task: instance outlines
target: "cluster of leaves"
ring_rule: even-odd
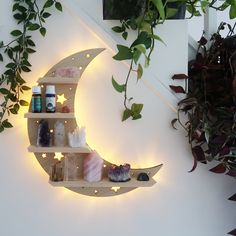
[[[178,117],[172,121],[174,129],[177,121],[187,132],[194,160],[193,168],[190,172],[196,169],[198,161],[205,164],[213,160],[219,161],[218,165],[209,170],[215,173],[223,173],[236,178],[236,35],[233,35],[233,31],[236,26],[236,22],[233,28],[226,23],[222,23],[217,32],[212,36],[209,49],[206,46],[208,42],[203,35],[199,42],[199,49],[195,60],[191,61],[189,65],[189,76],[181,75],[175,75],[172,79],[183,79],[188,80],[188,91],[180,86],[170,86],[173,91],[179,93],[186,92],[186,97],[178,103]],[[227,38],[222,38],[219,31],[226,27],[230,28]],[[180,117],[181,113],[187,114],[188,119],[185,124]],[[236,202],[236,194],[228,199]],[[235,230],[228,233],[234,235]]]
[[[0,61],[6,61],[6,69],[0,77],[0,95],[3,101],[0,105],[0,132],[3,132],[5,128],[9,128],[13,127],[6,117],[12,114],[17,114],[21,106],[28,106],[28,102],[22,99],[21,96],[25,91],[31,89],[26,85],[26,81],[22,77],[22,72],[31,72],[29,58],[30,54],[35,53],[35,44],[32,38],[32,31],[39,31],[43,37],[46,33],[46,29],[44,26],[46,19],[52,15],[48,11],[53,5],[57,10],[62,11],[62,6],[60,2],[53,0],[46,0],[42,7],[39,7],[37,0],[15,0],[12,9],[14,19],[17,21],[18,27],[10,33],[13,39],[7,44],[0,40]],[[42,4],[40,0],[40,5]]]
[[[207,7],[211,7],[215,9],[223,11],[228,7],[230,7],[230,18],[236,18],[236,5],[235,0],[226,0],[220,6],[216,6],[216,0],[197,0],[193,1],[189,0],[165,0],[167,1],[159,0],[144,0],[143,3],[145,6],[145,11],[143,11],[141,15],[135,18],[124,19],[120,21],[120,25],[112,28],[113,31],[120,34],[125,41],[128,36],[128,31],[131,30],[135,31],[137,35],[136,39],[132,42],[130,46],[122,45],[117,45],[118,53],[113,58],[119,61],[129,60],[130,62],[128,72],[124,83],[120,84],[112,77],[112,85],[117,92],[124,94],[124,109],[122,118],[122,122],[130,117],[134,120],[142,118],[141,112],[144,104],[131,103],[133,98],[128,96],[128,83],[130,78],[131,72],[135,72],[137,75],[137,81],[141,80],[143,73],[143,66],[140,62],[141,56],[144,56],[144,67],[148,66],[150,62],[151,56],[155,46],[155,40],[164,43],[160,37],[154,33],[154,29],[158,24],[162,24],[165,20],[174,16],[177,12],[178,7],[185,6],[192,16],[200,16],[201,12],[205,13]]]

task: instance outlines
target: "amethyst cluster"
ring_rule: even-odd
[[[109,169],[108,174],[108,178],[111,180],[109,181],[116,182],[125,182],[130,180],[130,166],[129,164],[126,164],[118,166],[116,165],[112,165]]]

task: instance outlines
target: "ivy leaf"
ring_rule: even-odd
[[[235,236],[236,236],[236,227],[235,229],[229,232],[228,234]]]
[[[26,66],[22,66],[21,69],[25,72],[30,72],[31,70]]]
[[[127,32],[123,32],[122,35],[122,37],[126,40],[128,36],[128,33]]]
[[[5,128],[12,128],[13,127],[11,123],[7,121],[9,120],[7,119],[2,122],[2,126]]]
[[[162,43],[166,46],[167,46],[165,42],[160,38],[162,37],[158,37],[160,36],[154,34],[150,34],[149,36],[154,39]]]
[[[28,30],[33,31],[38,30],[40,27],[40,25],[36,23],[31,23],[28,28]]]
[[[136,46],[132,47],[140,51],[141,53],[146,54],[146,48],[144,44],[137,44],[139,45],[134,45]]]
[[[19,102],[21,106],[28,106],[30,104],[28,102],[24,100],[20,100]]]
[[[41,35],[44,37],[46,34],[46,28],[42,27],[41,26],[40,31]]]
[[[3,125],[0,124],[0,133],[4,131],[4,129]]]
[[[121,93],[125,91],[125,84],[123,84],[121,85],[116,82],[113,76],[112,77],[112,84],[114,88],[117,92]]]
[[[132,113],[130,109],[125,109],[127,110],[124,110],[122,118],[122,122],[126,120],[130,117],[131,117]]]
[[[56,9],[62,12],[62,6],[60,2],[56,2],[55,5]]]
[[[139,104],[133,103],[131,107],[131,110],[133,115],[137,115],[140,114],[143,108],[143,104]]]
[[[233,3],[230,7],[230,13],[229,11],[230,16],[230,19],[232,19],[236,18],[236,3]]]
[[[171,126],[172,124],[173,129],[177,130],[176,126],[175,128],[175,123],[179,120],[176,118],[171,121]]]
[[[132,59],[133,55],[133,54],[130,48],[127,47],[122,45],[117,45],[118,53],[114,56],[112,57],[116,60],[127,60]]]
[[[138,64],[137,75],[137,81],[142,78],[143,73],[143,69],[141,65],[142,64]]]
[[[187,75],[183,74],[174,74],[172,77],[173,80],[181,80],[186,79],[189,77]]]
[[[31,90],[31,88],[27,86],[22,86],[22,88],[21,86],[22,90],[27,91],[27,90]]]
[[[4,94],[5,95],[9,94],[9,90],[5,88],[0,88],[0,93]]]
[[[1,53],[0,54],[0,61],[3,61],[3,57]]]
[[[11,35],[16,37],[22,35],[22,32],[19,30],[13,30],[11,33]]]
[[[175,16],[178,11],[176,8],[167,7],[166,13],[166,17],[167,19],[172,17]]]
[[[124,31],[123,27],[118,26],[114,26],[113,28],[112,26],[112,30],[117,33],[122,33]]]
[[[236,192],[234,195],[229,198],[228,199],[228,200],[235,201],[236,201]]]
[[[48,8],[52,6],[54,2],[53,0],[47,0],[43,7],[44,8]]]
[[[162,0],[151,0],[152,3],[153,1],[153,3],[157,9],[159,13],[161,18],[164,19],[165,19],[165,13],[164,6]]]
[[[43,18],[47,18],[51,16],[51,14],[47,12],[44,12],[42,15]]]

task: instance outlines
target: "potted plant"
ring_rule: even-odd
[[[158,41],[164,43],[160,37],[155,33],[154,29],[159,24],[163,24],[167,18],[168,19],[176,15],[177,9],[172,6],[186,7],[191,16],[198,16],[205,12],[207,7],[210,7],[222,11],[229,7],[230,7],[230,18],[236,18],[236,5],[234,1],[224,0],[220,6],[216,6],[216,0],[198,0],[194,1],[184,0],[168,0],[164,1],[160,0],[143,0],[143,7],[137,9],[141,10],[135,13],[131,11],[131,15],[120,15],[120,25],[112,27],[112,30],[117,33],[121,34],[121,35],[125,41],[127,39],[129,30],[135,31],[137,36],[130,46],[122,45],[117,45],[118,53],[113,58],[120,61],[129,60],[129,68],[124,83],[120,84],[112,76],[112,84],[115,90],[124,95],[124,108],[122,118],[123,121],[131,117],[134,121],[142,117],[141,113],[144,104],[133,102],[133,98],[129,95],[127,90],[131,72],[136,72],[137,76],[137,81],[142,78],[143,70],[143,66],[140,62],[141,57],[145,57],[145,68],[149,65],[152,53],[155,47],[155,42]],[[128,9],[128,5],[133,11],[137,1],[124,1],[120,0],[118,4],[123,4],[121,9]],[[113,9],[112,4],[118,2],[114,0],[104,0],[104,7],[109,6],[107,2],[111,2],[110,8]],[[138,5],[142,3],[142,1],[138,1]]]

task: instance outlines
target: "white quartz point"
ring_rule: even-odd
[[[71,147],[82,147],[86,146],[86,138],[85,127],[80,127],[82,128],[77,127],[71,134],[69,131],[68,135],[68,139],[69,145]]]
[[[57,146],[65,146],[66,137],[65,132],[65,127],[63,123],[59,121],[56,121],[55,125],[54,123],[54,145]]]

